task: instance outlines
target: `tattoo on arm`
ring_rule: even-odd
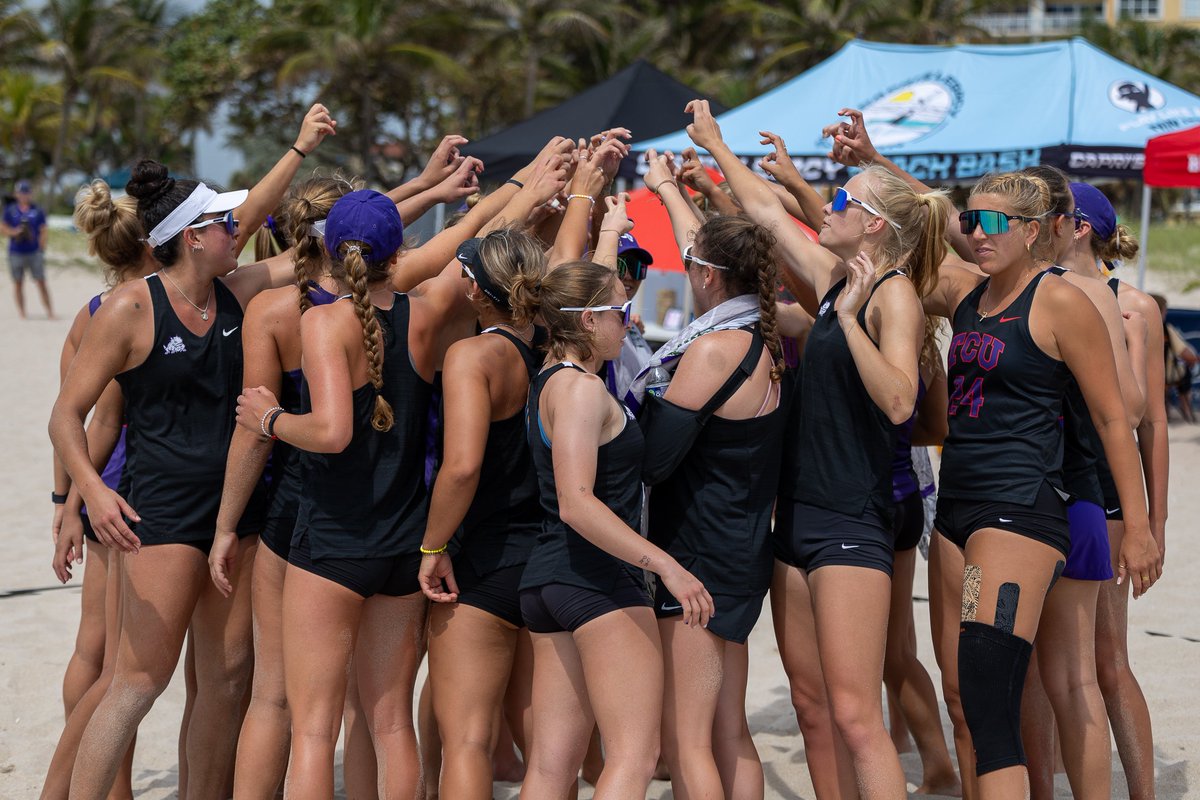
[[[639,560],[639,564],[644,568],[648,568],[651,564],[651,560],[649,556],[643,555]]]

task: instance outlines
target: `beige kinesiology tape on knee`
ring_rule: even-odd
[[[967,564],[964,570],[962,597],[961,622],[972,622],[976,620],[980,596],[982,577],[982,571],[979,566]]]

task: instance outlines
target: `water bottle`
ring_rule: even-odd
[[[671,375],[665,367],[658,365],[653,368],[648,374],[646,384],[646,391],[648,395],[652,395],[660,398],[664,395],[671,380]]]

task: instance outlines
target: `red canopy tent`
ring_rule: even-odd
[[[1163,135],[1149,139],[1146,144],[1143,170],[1144,184],[1139,255],[1138,286],[1143,288],[1147,261],[1148,234],[1150,218],[1150,187],[1175,188],[1200,188],[1200,126],[1177,132]]]

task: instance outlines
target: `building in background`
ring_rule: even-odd
[[[1018,6],[1010,6],[1004,9],[980,14],[971,18],[971,22],[996,37],[1058,37],[1077,33],[1086,19],[1103,20],[1111,25],[1123,18],[1167,24],[1181,24],[1200,27],[1200,0],[1109,0],[1078,2],[1031,0],[1023,10]]]

